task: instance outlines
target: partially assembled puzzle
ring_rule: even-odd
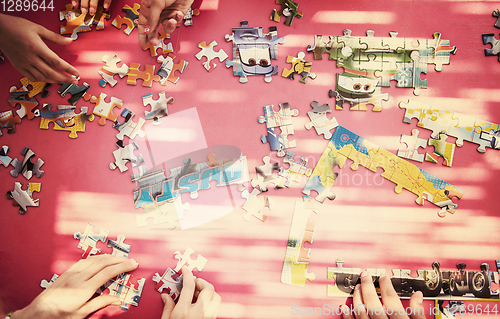
[[[392,274],[391,281],[396,291],[401,298],[410,298],[415,291],[421,291],[425,299],[442,300],[499,300],[499,291],[498,287],[499,281],[499,269],[491,270],[488,263],[482,263],[478,270],[466,270],[466,263],[457,263],[457,270],[442,270],[439,262],[436,261],[432,263],[432,270],[417,270],[417,277],[411,276],[411,270],[407,269],[393,269]],[[328,296],[340,296],[345,297],[352,296],[356,284],[360,283],[360,278],[361,268],[352,268],[344,267],[344,261],[338,258],[336,262],[336,267],[328,267],[328,279],[332,279],[332,284],[328,286]],[[381,276],[386,275],[386,269],[366,269],[371,273],[375,286],[378,287],[378,280]]]
[[[233,53],[232,60],[226,60],[226,67],[233,67],[233,76],[240,76],[239,83],[245,83],[248,81],[247,76],[254,75],[264,75],[264,80],[269,83],[272,79],[272,75],[278,74],[278,65],[271,65],[273,59],[278,59],[278,44],[284,44],[284,37],[278,38],[277,33],[277,28],[273,26],[269,28],[269,33],[263,34],[263,27],[248,27],[248,21],[241,21],[240,26],[232,29],[233,33],[231,35],[227,34],[225,37],[226,42],[233,41]]]
[[[299,113],[297,109],[290,109],[289,102],[279,104],[280,110],[275,112],[274,105],[267,105],[263,107],[264,115],[257,118],[258,122],[262,124],[266,122],[267,131],[267,135],[262,135],[261,138],[262,143],[269,143],[270,149],[273,151],[277,151],[277,156],[282,157],[286,154],[286,149],[296,147],[296,141],[292,140],[289,140],[288,136],[294,134],[294,129],[292,121],[292,117],[296,117]],[[275,129],[279,129],[281,133],[276,133]]]
[[[337,73],[337,82],[335,91],[330,93],[330,97],[336,97],[337,109],[343,109],[344,103],[348,104],[351,110],[367,110],[367,105],[373,105],[373,111],[382,111],[382,101],[389,98],[387,93],[382,93],[382,87],[391,87],[391,81],[397,81],[396,87],[414,88],[414,94],[419,95],[422,88],[427,88],[427,80],[421,78],[421,74],[427,74],[427,64],[435,64],[435,71],[441,71],[444,65],[450,63],[450,54],[455,54],[457,48],[450,45],[450,41],[442,39],[440,32],[435,32],[432,39],[397,38],[398,32],[390,32],[390,37],[375,37],[373,30],[367,30],[367,37],[351,36],[351,30],[346,29],[342,36],[330,36],[316,35],[314,45],[309,45],[307,51],[314,54],[314,59],[323,59],[323,53],[328,53],[329,60],[337,60],[337,67],[344,67],[344,73]]]
[[[437,215],[444,218],[447,212],[453,214],[458,205],[451,200],[455,198],[462,199],[463,191],[456,187],[407,161],[348,130],[342,126],[338,126],[335,131],[311,175],[311,177],[304,188],[303,193],[310,197],[312,189],[318,193],[317,200],[323,202],[325,198],[334,199],[335,195],[330,191],[338,174],[333,172],[333,166],[343,167],[347,159],[352,160],[351,169],[357,170],[360,164],[375,173],[380,166],[384,171],[381,176],[396,184],[395,192],[399,194],[404,188],[417,195],[416,204],[423,205],[425,200],[441,208]]]
[[[188,247],[182,255],[179,251],[174,252],[174,258],[178,260],[176,267],[173,269],[167,268],[162,276],[158,272],[153,276],[152,280],[157,283],[155,287],[156,290],[161,293],[165,290],[170,295],[175,302],[180,295],[183,285],[182,267],[185,266],[192,272],[195,268],[199,271],[202,271],[208,260],[201,255],[197,255],[196,259],[191,258],[194,252],[194,249]]]

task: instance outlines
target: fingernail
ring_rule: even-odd
[[[366,271],[361,272],[360,276],[362,277],[366,277],[368,275],[368,271],[364,270]]]
[[[416,300],[418,304],[422,304],[423,302],[423,293],[421,291],[417,291],[415,292],[416,296]]]
[[[359,285],[361,284],[357,284],[354,289],[355,290],[359,290],[361,286]]]
[[[95,14],[95,10],[92,6],[89,11],[90,13],[90,15],[94,15]]]
[[[151,30],[151,29],[150,25],[146,25],[144,31],[145,34],[149,34]]]
[[[128,260],[134,265],[137,265],[138,267],[139,264],[136,260],[132,259]]]

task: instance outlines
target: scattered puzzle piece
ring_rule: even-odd
[[[65,26],[60,26],[60,34],[71,34],[71,38],[74,40],[78,40],[78,33],[91,31],[91,26],[94,25],[96,26],[96,30],[100,30],[104,29],[104,19],[109,19],[110,17],[109,13],[104,10],[102,6],[98,6],[95,14],[91,16],[89,12],[85,15],[82,14],[80,9],[74,9],[71,3],[66,5],[64,11],[60,11],[59,17],[60,21],[65,20],[67,21]]]
[[[12,160],[13,159],[6,154],[10,151],[10,148],[6,145],[4,145],[0,150],[0,163],[4,165],[6,167],[8,167]]]
[[[266,207],[271,209],[272,203],[268,196],[264,196],[263,202],[256,197],[262,192],[255,187],[250,194],[245,188],[241,194],[242,197],[246,199],[245,203],[242,207],[247,213],[243,217],[246,221],[250,220],[252,215],[257,218],[263,222],[265,222],[267,218],[263,211]]]
[[[142,138],[144,138],[145,134],[142,128],[145,122],[145,118],[139,118],[138,122],[134,122],[133,119],[135,117],[135,113],[126,108],[121,112],[120,116],[124,118],[123,124],[117,120],[112,126],[120,132],[116,134],[117,139],[123,140],[126,135],[131,139],[134,139],[138,134]]]
[[[292,64],[292,69],[284,69],[282,73],[282,77],[288,78],[294,80],[295,73],[296,74],[301,76],[300,82],[305,84],[308,77],[314,80],[317,76],[316,73],[310,72],[312,63],[304,60],[305,55],[304,52],[299,52],[297,57],[289,56],[287,57],[286,62]]]
[[[323,134],[325,139],[330,139],[332,133],[329,131],[338,126],[338,122],[334,116],[331,120],[327,117],[327,113],[332,112],[328,104],[324,104],[320,106],[317,101],[311,102],[311,107],[313,107],[313,110],[307,112],[308,116],[312,121],[305,123],[305,129],[309,130],[314,127],[318,135]]]
[[[21,163],[17,158],[10,163],[14,168],[10,173],[13,177],[17,178],[19,174],[23,175],[27,180],[31,179],[34,173],[39,179],[44,175],[44,171],[40,169],[44,162],[40,157],[34,164],[32,160],[35,156],[35,154],[29,147],[25,147],[21,153],[24,157]]]
[[[228,57],[226,53],[221,49],[215,53],[214,48],[218,43],[214,39],[208,46],[205,41],[199,42],[198,46],[201,50],[194,56],[200,61],[202,57],[206,57],[207,61],[202,64],[209,73],[217,66],[215,63],[215,58],[218,58],[221,63]]]
[[[171,43],[165,43],[166,39],[170,38],[170,35],[165,33],[162,29],[159,33],[160,34],[158,38],[159,43],[155,46],[154,46],[149,42],[147,43],[145,47],[143,47],[143,50],[150,50],[150,54],[152,58],[158,55],[157,50],[161,48],[161,54],[165,54],[172,53],[173,51],[173,47]]]
[[[159,98],[156,100],[153,99],[153,95],[149,94],[143,95],[143,106],[151,105],[151,111],[145,111],[145,118],[146,120],[150,119],[154,119],[155,122],[159,122],[159,118],[166,116],[168,116],[168,104],[174,103],[174,97],[168,97],[167,99],[164,91],[159,93]]]
[[[240,26],[232,29],[232,35],[227,34],[225,37],[226,42],[233,41],[233,55],[232,60],[226,60],[226,67],[233,67],[233,76],[240,76],[239,83],[245,83],[248,81],[247,76],[252,75],[264,75],[264,80],[269,83],[272,79],[272,75],[278,74],[278,66],[271,65],[271,59],[278,59],[278,44],[284,44],[284,37],[278,38],[277,33],[277,28],[273,26],[269,28],[269,33],[264,34],[262,27],[248,27],[248,21],[241,21]]]
[[[111,279],[98,290],[105,294],[107,290],[109,295],[119,297],[121,304],[121,310],[129,310],[129,305],[138,306],[145,282],[145,278],[139,278],[135,286],[131,281],[132,274],[126,273],[122,273],[115,278]]]
[[[134,3],[131,8],[128,4],[123,7],[122,10],[126,14],[125,17],[121,17],[120,15],[116,16],[114,20],[112,21],[112,25],[119,29],[125,24],[126,28],[125,27],[124,31],[128,36],[133,31],[138,24],[138,20],[139,14],[138,12],[140,8],[140,4]]]
[[[142,85],[146,87],[151,87],[153,81],[160,82],[160,76],[155,73],[155,65],[145,65],[144,71],[139,71],[140,63],[130,63],[130,69],[127,75],[127,84],[132,85],[137,85],[137,79],[142,79],[143,81]]]
[[[61,87],[58,91],[58,92],[63,98],[69,92],[72,96],[68,100],[69,103],[74,106],[86,93],[90,87],[85,81],[82,86],[75,85],[75,84],[64,83],[63,82]]]
[[[195,252],[193,249],[188,247],[185,252],[181,254],[180,251],[174,251],[174,258],[178,261],[174,271],[178,273],[180,272],[182,267],[185,266],[192,272],[196,267],[199,271],[202,271],[208,260],[204,257],[202,255],[198,254],[196,259],[192,259],[191,255]]]
[[[180,275],[170,268],[168,268],[161,277],[158,272],[153,276],[152,280],[158,284],[154,287],[158,292],[162,293],[165,288],[167,293],[171,296],[174,301],[177,301],[183,286],[182,277],[183,279],[182,273]]]
[[[123,235],[118,235],[116,241],[109,239],[108,238],[107,247],[111,247],[113,249],[112,256],[123,257],[128,257],[128,256],[130,252],[130,248],[131,246],[127,244],[124,244],[125,236]]]
[[[488,44],[492,45],[490,49],[484,49],[485,56],[492,56],[497,55],[498,57],[499,63],[500,61],[500,54],[499,56],[500,50],[500,40],[497,40],[494,33],[491,33],[487,34],[482,34],[482,40],[484,45]]]
[[[79,232],[74,232],[74,239],[79,239],[78,247],[84,251],[81,258],[85,259],[89,256],[93,255],[97,255],[102,251],[97,248],[97,242],[100,241],[106,243],[107,238],[109,231],[101,228],[99,233],[95,233],[94,230],[95,225],[88,223],[85,230],[83,234]]]
[[[161,85],[166,85],[167,80],[175,84],[179,81],[179,77],[175,75],[175,71],[179,71],[180,73],[184,72],[188,65],[188,63],[182,59],[177,63],[174,64],[175,55],[171,53],[165,56],[159,56],[157,60],[161,65],[157,73],[157,75],[161,78],[159,81]]]
[[[497,18],[497,19],[494,25],[495,27],[500,28],[500,11],[499,9],[495,9],[492,13],[492,16]]]
[[[425,148],[427,145],[427,140],[418,138],[419,132],[416,128],[411,132],[412,136],[406,135],[401,135],[400,140],[401,145],[399,149],[397,155],[400,157],[409,159],[420,162],[424,162],[424,154],[418,153],[418,148]]]
[[[312,209],[308,207],[308,201],[301,202],[299,201],[295,203],[295,207],[287,245],[285,258],[282,271],[281,280],[282,283],[303,287],[305,286],[306,279],[312,282],[315,278],[315,274],[308,272],[309,261],[312,250],[304,247],[305,242],[313,243],[316,220],[315,219],[316,212]]]
[[[22,119],[23,117],[27,115],[28,119],[32,120],[35,116],[39,116],[39,110],[33,111],[39,103],[34,98],[30,98],[30,100],[26,100],[26,96],[28,95],[29,91],[11,91],[11,96],[8,100],[9,104],[14,107],[18,104],[22,107],[16,111],[17,115]]]
[[[53,106],[50,104],[45,104],[40,114],[41,116],[40,129],[49,129],[49,123],[54,123],[53,129],[57,131],[70,131],[69,138],[77,138],[78,136],[77,132],[85,132],[86,122],[95,120],[93,114],[87,115],[88,107],[81,107],[81,113],[75,113],[76,107],[72,106],[58,105],[56,112],[51,110]]]
[[[198,8],[192,9],[192,7],[190,7],[186,13],[183,18],[185,27],[186,26],[190,26],[193,25],[193,16],[197,16],[200,14],[200,10]]]
[[[295,17],[300,18],[304,17],[302,11],[298,11],[298,3],[291,0],[276,0],[276,4],[282,5],[280,10],[273,9],[270,19],[274,21],[279,23],[281,17],[285,17],[285,21],[284,24],[290,27]]]
[[[117,74],[121,79],[131,70],[127,65],[123,63],[121,67],[116,66],[121,60],[118,55],[114,55],[111,59],[108,55],[104,55],[102,60],[105,64],[98,72],[102,78],[99,82],[100,87],[105,87],[109,83],[113,88],[117,82],[113,77]]]
[[[0,136],[4,135],[3,134],[1,129],[6,128],[8,134],[12,134],[16,132],[16,124],[22,123],[21,122],[21,118],[14,116],[13,112],[11,111],[8,111],[0,113]]]
[[[98,115],[100,117],[99,122],[98,120],[99,125],[105,125],[107,120],[114,122],[118,119],[118,114],[113,113],[114,107],[121,108],[123,104],[123,101],[115,97],[111,97],[109,102],[105,101],[107,94],[101,93],[99,97],[91,96],[88,94],[84,95],[84,100],[89,101],[95,105],[93,112],[94,115]]]
[[[34,191],[35,192],[40,192],[41,188],[41,183],[27,183],[27,190],[22,190],[22,183],[18,182],[15,182],[14,191],[8,191],[6,195],[8,199],[13,199],[13,206],[19,206],[19,213],[23,215],[27,212],[27,207],[38,207],[40,199],[33,199],[32,195]]]
[[[109,164],[110,169],[115,170],[117,167],[121,172],[128,171],[128,166],[127,168],[125,163],[132,162],[132,166],[136,166],[145,163],[142,154],[135,156],[133,152],[134,150],[138,150],[139,148],[136,142],[133,142],[124,146],[123,144],[123,140],[119,140],[115,143],[118,146],[118,150],[113,151],[113,155],[116,161]]]
[[[43,98],[47,97],[50,93],[47,88],[50,88],[52,84],[51,83],[30,81],[28,78],[24,77],[20,79],[22,86],[22,87],[18,89],[14,86],[10,87],[10,92],[21,91],[28,91],[28,97],[31,98],[41,93],[42,98]]]
[[[257,176],[257,179],[252,179],[251,182],[252,187],[256,188],[258,185],[261,192],[268,192],[267,184],[275,184],[275,189],[279,189],[284,187],[281,177],[272,173],[280,171],[280,167],[278,162],[271,163],[270,160],[271,160],[269,156],[265,156],[263,159],[264,165],[259,166],[255,167],[256,172]]]
[[[435,163],[437,163],[439,157],[443,157],[443,165],[450,167],[452,166],[455,148],[455,144],[446,142],[447,136],[446,134],[440,134],[439,140],[433,139],[432,138],[428,140],[428,146],[434,146],[434,153],[427,152],[425,155],[425,161]]]

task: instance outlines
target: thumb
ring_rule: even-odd
[[[168,294],[162,292],[161,297],[164,303],[164,306],[162,315],[161,319],[169,319],[173,310],[175,306],[175,302],[174,301]]]
[[[424,309],[423,304],[423,294],[421,291],[417,291],[411,296],[410,300],[409,305],[412,310],[411,315],[410,314],[411,319],[424,319],[426,318]]]
[[[74,40],[69,37],[65,37],[61,35],[51,31],[43,27],[39,30],[39,35],[45,40],[61,45],[66,45],[73,42],[73,41]]]

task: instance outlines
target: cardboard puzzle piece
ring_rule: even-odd
[[[18,104],[22,107],[16,111],[17,115],[22,119],[26,115],[31,121],[35,116],[39,116],[39,110],[32,111],[37,107],[38,103],[35,98],[31,98],[27,101],[26,97],[29,93],[29,91],[11,91],[11,95],[8,100],[9,104],[14,107]]]
[[[458,301],[448,300],[448,303],[445,307],[445,300],[434,300],[434,306],[435,312],[434,319],[456,319],[461,314],[466,313],[466,306],[464,301]]]
[[[274,105],[267,105],[263,107],[264,112],[264,116],[258,116],[258,122],[262,124],[265,122],[268,128],[281,127],[287,125],[292,125],[292,117],[298,116],[299,112],[297,109],[290,109],[289,102],[279,103],[280,111],[274,111]]]
[[[301,287],[305,286],[306,279],[312,282],[315,278],[315,274],[308,272],[309,261],[311,254],[311,249],[305,247],[306,242],[312,245],[316,222],[316,212],[312,209],[308,207],[308,201],[301,202],[297,201],[295,204],[294,212],[287,245],[285,258],[282,271],[281,280],[282,283]]]
[[[52,285],[57,279],[60,276],[56,274],[53,274],[52,279],[51,277],[50,281],[45,280],[45,279],[41,281],[40,286],[45,289]]]
[[[204,57],[208,60],[202,64],[209,73],[217,66],[215,63],[215,58],[218,58],[220,62],[223,62],[228,56],[222,48],[218,52],[214,51],[214,47],[217,46],[217,42],[215,40],[207,45],[205,41],[200,42],[197,46],[201,49],[195,56],[199,61]]]
[[[252,187],[256,188],[257,186],[261,192],[268,192],[267,184],[275,184],[275,189],[279,189],[284,187],[283,181],[281,177],[277,174],[273,174],[274,172],[278,173],[281,169],[278,162],[271,162],[270,156],[265,156],[263,159],[264,165],[259,166],[255,167],[256,172],[257,176],[257,179],[252,179],[251,182]]]
[[[190,7],[186,13],[183,18],[185,27],[186,26],[190,26],[193,25],[193,16],[197,16],[200,14],[200,10],[198,8],[192,9],[192,7]]]
[[[158,94],[158,99],[156,100],[153,99],[153,94],[149,94],[143,95],[143,106],[151,105],[151,111],[145,111],[145,120],[151,119],[155,119],[153,120],[158,123],[160,118],[168,115],[168,104],[174,104],[174,97],[169,97],[167,98],[164,91]]]
[[[117,119],[112,126],[120,132],[116,134],[117,139],[123,140],[126,135],[131,139],[134,139],[138,135],[143,139],[146,133],[142,130],[143,124],[144,126],[146,120],[143,118],[139,118],[138,122],[134,122],[133,119],[135,117],[135,113],[130,111],[126,108],[124,108],[120,115],[124,120],[121,124]]]
[[[115,143],[118,147],[118,149],[112,152],[115,159],[115,162],[110,163],[109,166],[111,170],[115,170],[117,167],[121,172],[128,171],[128,166],[127,168],[125,163],[132,162],[132,166],[137,166],[145,162],[141,153],[138,157],[134,155],[134,150],[138,150],[139,148],[136,142],[133,142],[124,146],[123,144],[123,140],[119,140]]]
[[[59,16],[60,21],[66,20],[66,25],[60,25],[60,34],[63,35],[67,34],[71,34],[71,38],[74,40],[78,40],[78,33],[92,31],[91,26],[94,25],[96,26],[96,30],[100,30],[104,29],[104,20],[111,18],[108,12],[104,10],[102,6],[98,6],[95,14],[91,16],[89,12],[85,15],[82,14],[80,9],[74,9],[71,3],[65,5],[65,11],[60,11]]]
[[[131,245],[129,245],[124,243],[125,237],[124,235],[119,235],[118,234],[116,242],[115,240],[108,239],[107,243],[107,247],[111,247],[114,251],[110,254],[113,256],[122,257],[128,257],[130,250]]]
[[[146,87],[151,87],[154,80],[155,81],[160,82],[160,76],[155,73],[155,65],[145,65],[144,71],[139,71],[140,65],[139,63],[131,62],[129,71],[127,74],[127,84],[132,85],[137,85],[137,79],[143,79],[142,85]]]
[[[100,117],[99,122],[98,120],[99,125],[105,125],[107,120],[114,122],[118,119],[118,114],[113,113],[114,107],[121,108],[123,104],[122,100],[115,97],[111,97],[109,102],[105,101],[107,94],[101,93],[99,97],[91,96],[88,94],[84,95],[84,100],[89,101],[95,105],[93,112],[94,115],[98,115]]]
[[[27,180],[30,180],[34,173],[39,179],[44,175],[44,171],[40,169],[44,162],[40,157],[36,162],[33,162],[35,154],[29,147],[25,147],[21,153],[25,157],[21,162],[16,158],[9,163],[15,168],[10,171],[11,176],[17,178],[19,174],[23,175]]]
[[[494,25],[496,28],[500,28],[500,11],[499,9],[495,9],[492,13],[492,16],[496,18],[497,18],[497,19]]]
[[[446,142],[447,136],[446,134],[440,134],[439,140],[433,139],[432,138],[428,140],[428,146],[434,146],[434,151],[431,153],[426,151],[425,157],[425,161],[435,163],[437,163],[439,157],[443,157],[443,165],[450,167],[452,166],[455,148],[456,145],[452,143]]]
[[[14,189],[13,191],[8,191],[6,195],[8,199],[13,199],[13,206],[19,206],[19,213],[23,215],[27,212],[27,207],[38,207],[40,200],[32,198],[33,192],[40,192],[41,188],[41,183],[27,183],[27,189],[25,190],[22,189],[22,183],[18,182],[15,182]]]
[[[30,99],[39,94],[41,94],[42,98],[48,97],[47,96],[51,93],[47,90],[53,85],[51,83],[31,81],[28,78],[24,77],[20,79],[20,82],[22,86],[19,88],[15,87],[17,86],[13,86],[8,90],[11,92],[17,92],[28,91],[27,95]]]
[[[138,207],[136,202],[136,208],[140,207],[144,207],[143,213],[136,216],[137,227],[142,227],[147,226],[147,221],[149,218],[153,219],[153,225],[165,224],[166,222],[168,229],[172,230],[177,227],[178,221],[183,219],[184,211],[188,211],[190,208],[190,203],[182,203],[181,198],[182,197],[178,197],[173,200],[160,202],[153,205],[146,206],[142,201],[143,205],[139,206]],[[133,190],[140,192],[143,190]]]
[[[264,112],[264,116],[259,116],[257,120],[260,124],[266,123],[267,129],[267,135],[262,135],[261,138],[262,143],[269,143],[270,149],[277,152],[277,156],[282,157],[285,155],[285,149],[296,147],[296,141],[287,139],[289,135],[294,134],[294,129],[292,121],[292,117],[297,116],[299,113],[297,109],[290,109],[289,102],[279,104],[281,110],[277,111],[274,111],[274,105],[268,105],[263,107]],[[280,133],[276,133],[277,127],[279,127]]]
[[[298,11],[298,6],[299,4],[291,0],[276,0],[276,4],[282,5],[280,10],[274,9],[271,15],[270,19],[274,21],[279,23],[281,17],[285,17],[284,24],[290,27],[295,17],[300,18],[304,17],[302,11]]]
[[[65,97],[66,94],[69,93],[72,95],[68,100],[69,103],[74,106],[86,93],[90,87],[90,85],[85,82],[80,86],[74,84],[64,83],[63,82],[61,87],[58,91],[61,97]]]
[[[112,21],[112,25],[119,29],[124,25],[126,26],[124,33],[128,35],[133,31],[138,24],[138,20],[139,14],[138,12],[140,8],[140,4],[134,3],[131,8],[127,3],[122,9],[123,12],[125,12],[125,17],[121,17],[120,15],[116,16],[114,20]]]
[[[199,254],[197,255],[196,259],[191,258],[194,251],[192,248],[188,247],[185,252],[181,254],[180,251],[174,251],[174,258],[178,261],[176,266],[173,270],[177,273],[181,273],[181,269],[184,265],[192,272],[195,268],[199,270],[197,271],[202,271],[206,264],[208,260],[203,256]]]
[[[40,125],[41,129],[49,129],[49,123],[54,123],[53,129],[57,131],[70,131],[69,138],[78,138],[78,132],[85,132],[86,122],[95,120],[93,114],[87,115],[88,107],[81,107],[81,113],[75,113],[76,107],[73,106],[57,105],[57,111],[52,111],[53,105],[49,104],[44,104],[42,111],[40,113],[41,118]]]
[[[326,103],[320,106],[317,101],[311,101],[311,107],[313,107],[313,110],[307,112],[310,122],[305,122],[305,129],[309,130],[314,127],[318,135],[324,134],[323,135],[325,139],[330,139],[332,134],[330,131],[339,125],[335,117],[331,119],[328,118],[327,113],[331,112],[330,106]]]
[[[317,76],[315,72],[311,72],[312,63],[304,60],[305,56],[305,52],[299,52],[297,57],[288,56],[285,62],[293,64],[291,69],[284,69],[282,73],[282,77],[288,78],[294,80],[294,76],[297,75],[301,76],[300,82],[305,84],[308,77],[314,80]]]
[[[441,133],[451,136],[456,138],[455,145],[461,147],[464,141],[468,141],[479,145],[477,151],[484,154],[486,147],[491,148],[496,150],[500,149],[500,125],[488,121],[475,118],[467,115],[441,108],[434,107],[431,105],[413,100],[409,100],[407,103],[403,102],[399,102],[399,107],[406,111],[402,122],[410,123],[414,117],[418,119],[417,126],[426,129],[432,130],[431,138],[435,139],[439,139]]]
[[[226,60],[226,68],[233,67],[233,76],[240,76],[239,83],[245,83],[248,81],[247,76],[254,75],[264,75],[264,80],[269,83],[272,79],[272,75],[278,74],[278,66],[271,65],[272,59],[278,59],[278,44],[284,44],[284,37],[278,38],[277,33],[277,28],[273,26],[269,28],[269,33],[263,34],[263,27],[248,27],[248,21],[241,21],[240,26],[232,29],[232,35],[227,34],[225,37],[226,42],[233,41],[233,53],[232,60]]]
[[[22,123],[21,122],[21,118],[17,116],[14,115],[13,111],[8,111],[4,112],[0,112],[0,136],[4,135],[3,134],[1,129],[6,128],[8,134],[12,134],[16,132],[16,124]]]
[[[155,46],[153,46],[149,41],[143,48],[143,50],[148,50],[149,48],[151,57],[155,57],[158,55],[157,50],[160,49],[161,51],[160,55],[161,54],[166,54],[171,53],[173,52],[173,48],[172,43],[165,43],[166,39],[170,38],[170,35],[165,33],[162,29],[159,33],[159,35],[158,39],[159,43]]]
[[[397,154],[400,157],[420,162],[423,162],[425,154],[418,153],[418,148],[423,148],[424,150],[427,145],[427,140],[418,137],[419,133],[418,129],[412,129],[411,136],[407,135],[401,135],[400,140],[400,147]]]
[[[500,50],[500,40],[497,40],[494,33],[490,33],[488,34],[482,34],[482,40],[484,45],[488,44],[492,45],[490,49],[484,49],[485,56],[498,56],[499,63],[500,61],[500,54],[499,56]]]
[[[2,51],[0,51],[0,63],[3,63],[5,61],[5,57],[2,55]]]
[[[121,60],[118,55],[114,55],[114,56],[110,58],[109,55],[104,55],[102,60],[105,64],[98,72],[102,78],[99,82],[100,87],[104,87],[108,84],[114,87],[118,81],[114,79],[114,75],[119,75],[120,78],[123,78],[131,69],[124,63],[119,67],[116,65],[121,62]]]
[[[157,283],[155,288],[158,292],[162,293],[165,288],[167,293],[171,296],[174,301],[177,301],[183,286],[183,278],[182,274],[179,274],[170,268],[167,268],[163,275],[160,276],[159,273],[155,273],[152,279],[154,281]]]
[[[157,60],[161,65],[157,73],[158,76],[161,76],[159,81],[161,85],[166,85],[166,82],[169,81],[172,83],[176,84],[180,78],[175,75],[175,70],[183,74],[189,63],[182,59],[180,59],[178,63],[174,63],[175,55],[171,53],[165,56],[159,56]]]
[[[246,211],[246,213],[243,217],[246,221],[250,220],[251,216],[253,216],[264,222],[266,221],[267,217],[264,213],[265,208],[271,209],[272,202],[268,196],[264,196],[264,201],[260,200],[256,197],[262,192],[256,188],[254,188],[251,193],[246,189],[241,192],[241,197],[246,199],[245,203],[243,204],[242,209]]]
[[[98,292],[105,293],[107,290],[109,295],[119,297],[121,304],[121,310],[129,310],[130,305],[138,306],[144,286],[145,282],[145,278],[139,278],[135,286],[131,281],[132,274],[127,273],[123,273],[110,280],[99,289]]]
[[[362,269],[360,268],[349,268],[343,266],[344,262],[342,259],[336,259],[336,267],[327,267],[327,279],[333,279],[333,284],[327,286],[327,296],[350,296],[353,292],[356,285],[360,283],[360,276]],[[379,288],[379,284],[378,281],[380,277],[385,275],[385,269],[366,269],[371,273],[372,279],[376,288]]]
[[[79,232],[74,232],[74,239],[79,239],[78,247],[84,251],[82,255],[82,259],[86,259],[89,256],[94,255],[98,255],[101,251],[97,246],[98,241],[101,241],[102,243],[106,243],[109,231],[101,228],[99,233],[95,233],[94,230],[95,225],[88,223],[83,234]]]
[[[0,164],[1,164],[6,167],[8,167],[12,160],[12,158],[7,155],[10,150],[10,148],[6,145],[5,145],[0,148]]]
[[[303,156],[301,157],[299,162],[294,161],[295,153],[290,151],[286,151],[286,153],[282,161],[289,164],[289,168],[285,169],[282,167],[280,167],[279,175],[285,178],[286,180],[284,184],[287,187],[291,187],[293,184],[289,182],[300,183],[304,176],[310,177],[312,173],[312,169],[307,167],[308,162],[308,158]]]

